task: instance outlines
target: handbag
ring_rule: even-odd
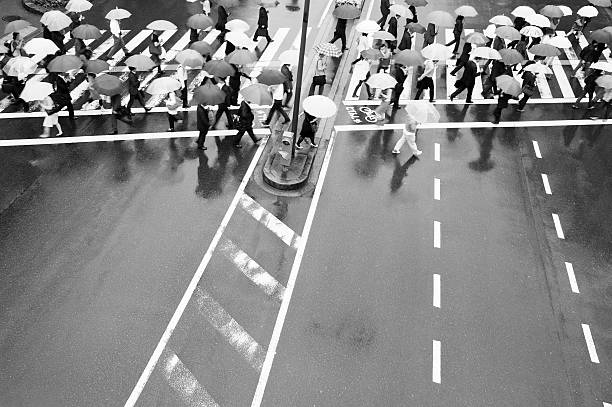
[[[326,83],[326,76],[324,75],[318,75],[313,77],[313,84],[316,85],[325,85]]]
[[[460,88],[465,86],[465,84],[463,80],[464,79],[458,79],[455,83],[455,85],[454,83],[455,88]]]
[[[525,86],[523,86],[522,89],[523,94],[524,94],[530,97],[535,93],[535,88],[531,86],[527,85]]]

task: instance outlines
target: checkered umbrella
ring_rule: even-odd
[[[529,37],[538,38],[543,36],[543,31],[538,27],[531,25],[529,25],[524,27],[520,30],[520,34],[524,35]]]
[[[315,52],[321,54],[328,56],[335,57],[340,57],[342,54],[341,50],[335,45],[330,43],[320,43],[315,46],[314,49]]]

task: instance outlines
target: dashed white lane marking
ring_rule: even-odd
[[[260,371],[265,357],[265,349],[260,346],[236,320],[231,317],[208,293],[198,286],[195,291],[194,298],[198,306],[199,311],[211,324],[230,344],[255,370]]]
[[[433,222],[434,230],[434,244],[433,242],[434,248],[440,248],[441,246],[441,244],[440,239],[441,241],[440,232],[440,223],[439,221],[435,221]]]
[[[285,289],[274,277],[267,272],[253,259],[245,252],[238,247],[234,242],[224,237],[220,244],[219,249],[227,258],[235,264],[238,269],[257,286],[261,288],[267,295],[280,302],[282,301]]]
[[[565,261],[565,266],[567,271],[568,277],[570,284],[572,292],[576,293],[580,293],[574,271],[572,263],[566,262]]]
[[[438,178],[434,178],[434,200],[440,200],[440,179]]]
[[[265,390],[280,338],[290,302],[299,272],[301,264],[321,193],[329,166],[331,156],[333,151],[336,134],[334,130],[330,137],[328,147],[322,165],[304,227],[300,245],[299,244],[289,277],[285,293],[276,321],[266,356],[254,396],[252,402],[251,407],[259,407],[262,402]]]
[[[437,308],[441,308],[441,278],[439,274],[434,274],[433,277],[433,306]]]
[[[440,145],[439,143],[435,143],[434,146],[434,160],[436,161],[440,161]]]
[[[560,221],[558,214],[553,213],[552,216],[556,231],[557,235],[559,239],[564,239],[564,235]]]
[[[432,377],[432,382],[440,384],[441,382],[441,342],[439,341],[433,340],[433,344]]]
[[[300,242],[300,236],[291,229],[262,206],[246,194],[243,194],[239,202],[242,209],[282,240],[284,243],[293,248],[297,248]]]
[[[546,194],[551,195],[552,195],[552,193],[548,178],[547,174],[543,174],[542,172],[541,177],[542,175],[542,180]]]
[[[532,142],[535,154],[537,158],[541,159],[542,157],[538,142],[534,140]]]
[[[581,324],[587,347],[589,353],[590,359],[593,363],[600,363],[599,360],[594,343],[591,332],[590,327],[588,324]]]
[[[169,351],[164,351],[164,374],[169,384],[178,394],[181,399],[189,406],[214,407],[219,407],[212,397],[199,383],[195,377],[184,365],[177,355],[173,352]]]
[[[160,357],[180,319],[193,295],[218,243],[234,212],[249,180],[253,173],[267,142],[267,138],[261,142],[261,143],[253,158],[233,199],[227,210],[225,215],[204,256],[186,290],[178,306],[169,322],[144,370],[125,404],[125,407],[132,407],[135,405],[158,362]]]

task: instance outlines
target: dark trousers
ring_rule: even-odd
[[[258,41],[259,36],[265,36],[266,39],[268,43],[272,41],[272,39],[269,35],[269,33],[267,29],[265,31],[265,35],[261,35],[256,33],[254,37],[253,36],[253,41]]]
[[[368,79],[370,75],[369,72],[365,79],[359,81],[353,92],[353,97],[358,97],[357,93],[360,88],[363,84],[365,84],[366,90],[369,98],[372,98],[373,95],[372,94],[370,86],[366,83],[367,79]]]
[[[137,92],[136,94],[130,94],[130,97],[126,107],[130,115],[132,114],[131,109],[135,101],[139,102],[143,108],[146,108],[145,102],[141,92]]]
[[[49,114],[53,114],[58,112],[64,108],[62,107],[66,107],[68,111],[70,120],[75,120],[74,111],[74,107],[71,99],[69,94],[66,98],[66,102],[62,104],[56,104],[56,105],[50,112],[49,110]]]
[[[313,144],[315,144],[315,133],[313,132],[309,132],[311,133],[301,133],[296,144],[298,145],[296,146],[300,146],[302,141],[307,138],[310,139],[310,143]]]
[[[173,131],[175,130],[175,122],[179,120],[178,119],[176,115],[173,115],[169,113],[167,113],[167,116],[170,130]]]
[[[258,140],[255,135],[252,127],[247,127],[247,128],[239,130],[235,136],[234,139],[234,143],[235,145],[239,145],[241,140],[244,133],[248,133],[248,134],[255,144]]]
[[[523,96],[520,100],[517,108],[520,110],[524,109],[525,106],[527,102],[531,96],[526,94],[523,94]]]
[[[185,108],[187,108],[189,107],[188,100],[188,91],[187,80],[185,80],[183,84],[183,88],[181,90],[181,97],[183,102],[182,106]]]
[[[332,43],[336,42],[339,38],[341,41],[342,47],[342,51],[346,50],[346,36],[345,32],[339,33],[340,32],[335,32],[333,38],[328,42]]]
[[[462,85],[457,88],[456,91],[451,94],[451,98],[455,98],[457,96],[462,92],[467,89],[467,94],[466,99],[467,103],[472,101],[472,95],[475,84],[473,84],[470,86]]]
[[[454,76],[459,70],[465,66],[466,62],[462,61],[460,62],[458,62],[453,70],[451,71],[451,75],[453,75]]]
[[[271,108],[265,121],[265,123],[269,124],[275,112],[279,112],[280,115],[284,118],[285,122],[286,123],[290,121],[289,117],[282,107],[282,100],[277,100],[275,99]]]
[[[458,49],[460,44],[460,35],[455,35],[452,41],[446,44],[446,46],[455,45],[453,50],[453,54],[454,54],[458,53]]]
[[[434,86],[433,81],[434,80],[430,79],[425,87],[418,87],[417,92],[415,96],[415,100],[419,100],[423,91],[428,88],[429,90],[430,102],[433,102],[434,98]]]
[[[317,86],[319,87],[318,92],[319,95],[322,95],[324,88],[325,85],[323,84],[317,85],[313,82],[311,85],[309,92],[309,96],[314,94],[315,90],[315,89]]]
[[[209,130],[207,128],[204,130],[200,130],[199,132],[199,136],[197,140],[197,146],[199,147],[203,147],[204,145],[205,139]]]
[[[223,114],[225,113],[226,115],[227,120],[228,124],[228,128],[232,128],[233,126],[233,120],[230,112],[228,108],[229,107],[226,103],[223,103],[219,104],[217,112],[215,116],[215,122],[218,122],[222,115]]]
[[[230,104],[234,106],[238,105],[238,101],[239,89],[232,88],[232,91],[230,97]]]
[[[106,55],[106,59],[108,59],[112,57],[115,53],[121,49],[124,51],[125,55],[128,55],[129,53],[128,49],[126,47],[122,37],[117,37],[113,36],[114,40],[113,46],[111,48],[107,53]]]
[[[394,91],[393,89],[392,102],[394,110],[399,108],[399,100],[404,88],[403,86],[395,86]]]
[[[384,12],[382,16],[377,22],[377,23],[381,28],[384,27],[385,24],[390,12],[388,10],[385,14]]]
[[[585,87],[580,93],[577,97],[575,104],[579,103],[584,97],[588,94],[589,99],[588,106],[591,106],[595,89],[591,89]]]

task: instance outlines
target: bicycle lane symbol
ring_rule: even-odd
[[[378,120],[378,114],[374,110],[367,106],[356,107],[352,106],[345,106],[348,114],[351,119],[355,124],[368,123],[376,123]]]

